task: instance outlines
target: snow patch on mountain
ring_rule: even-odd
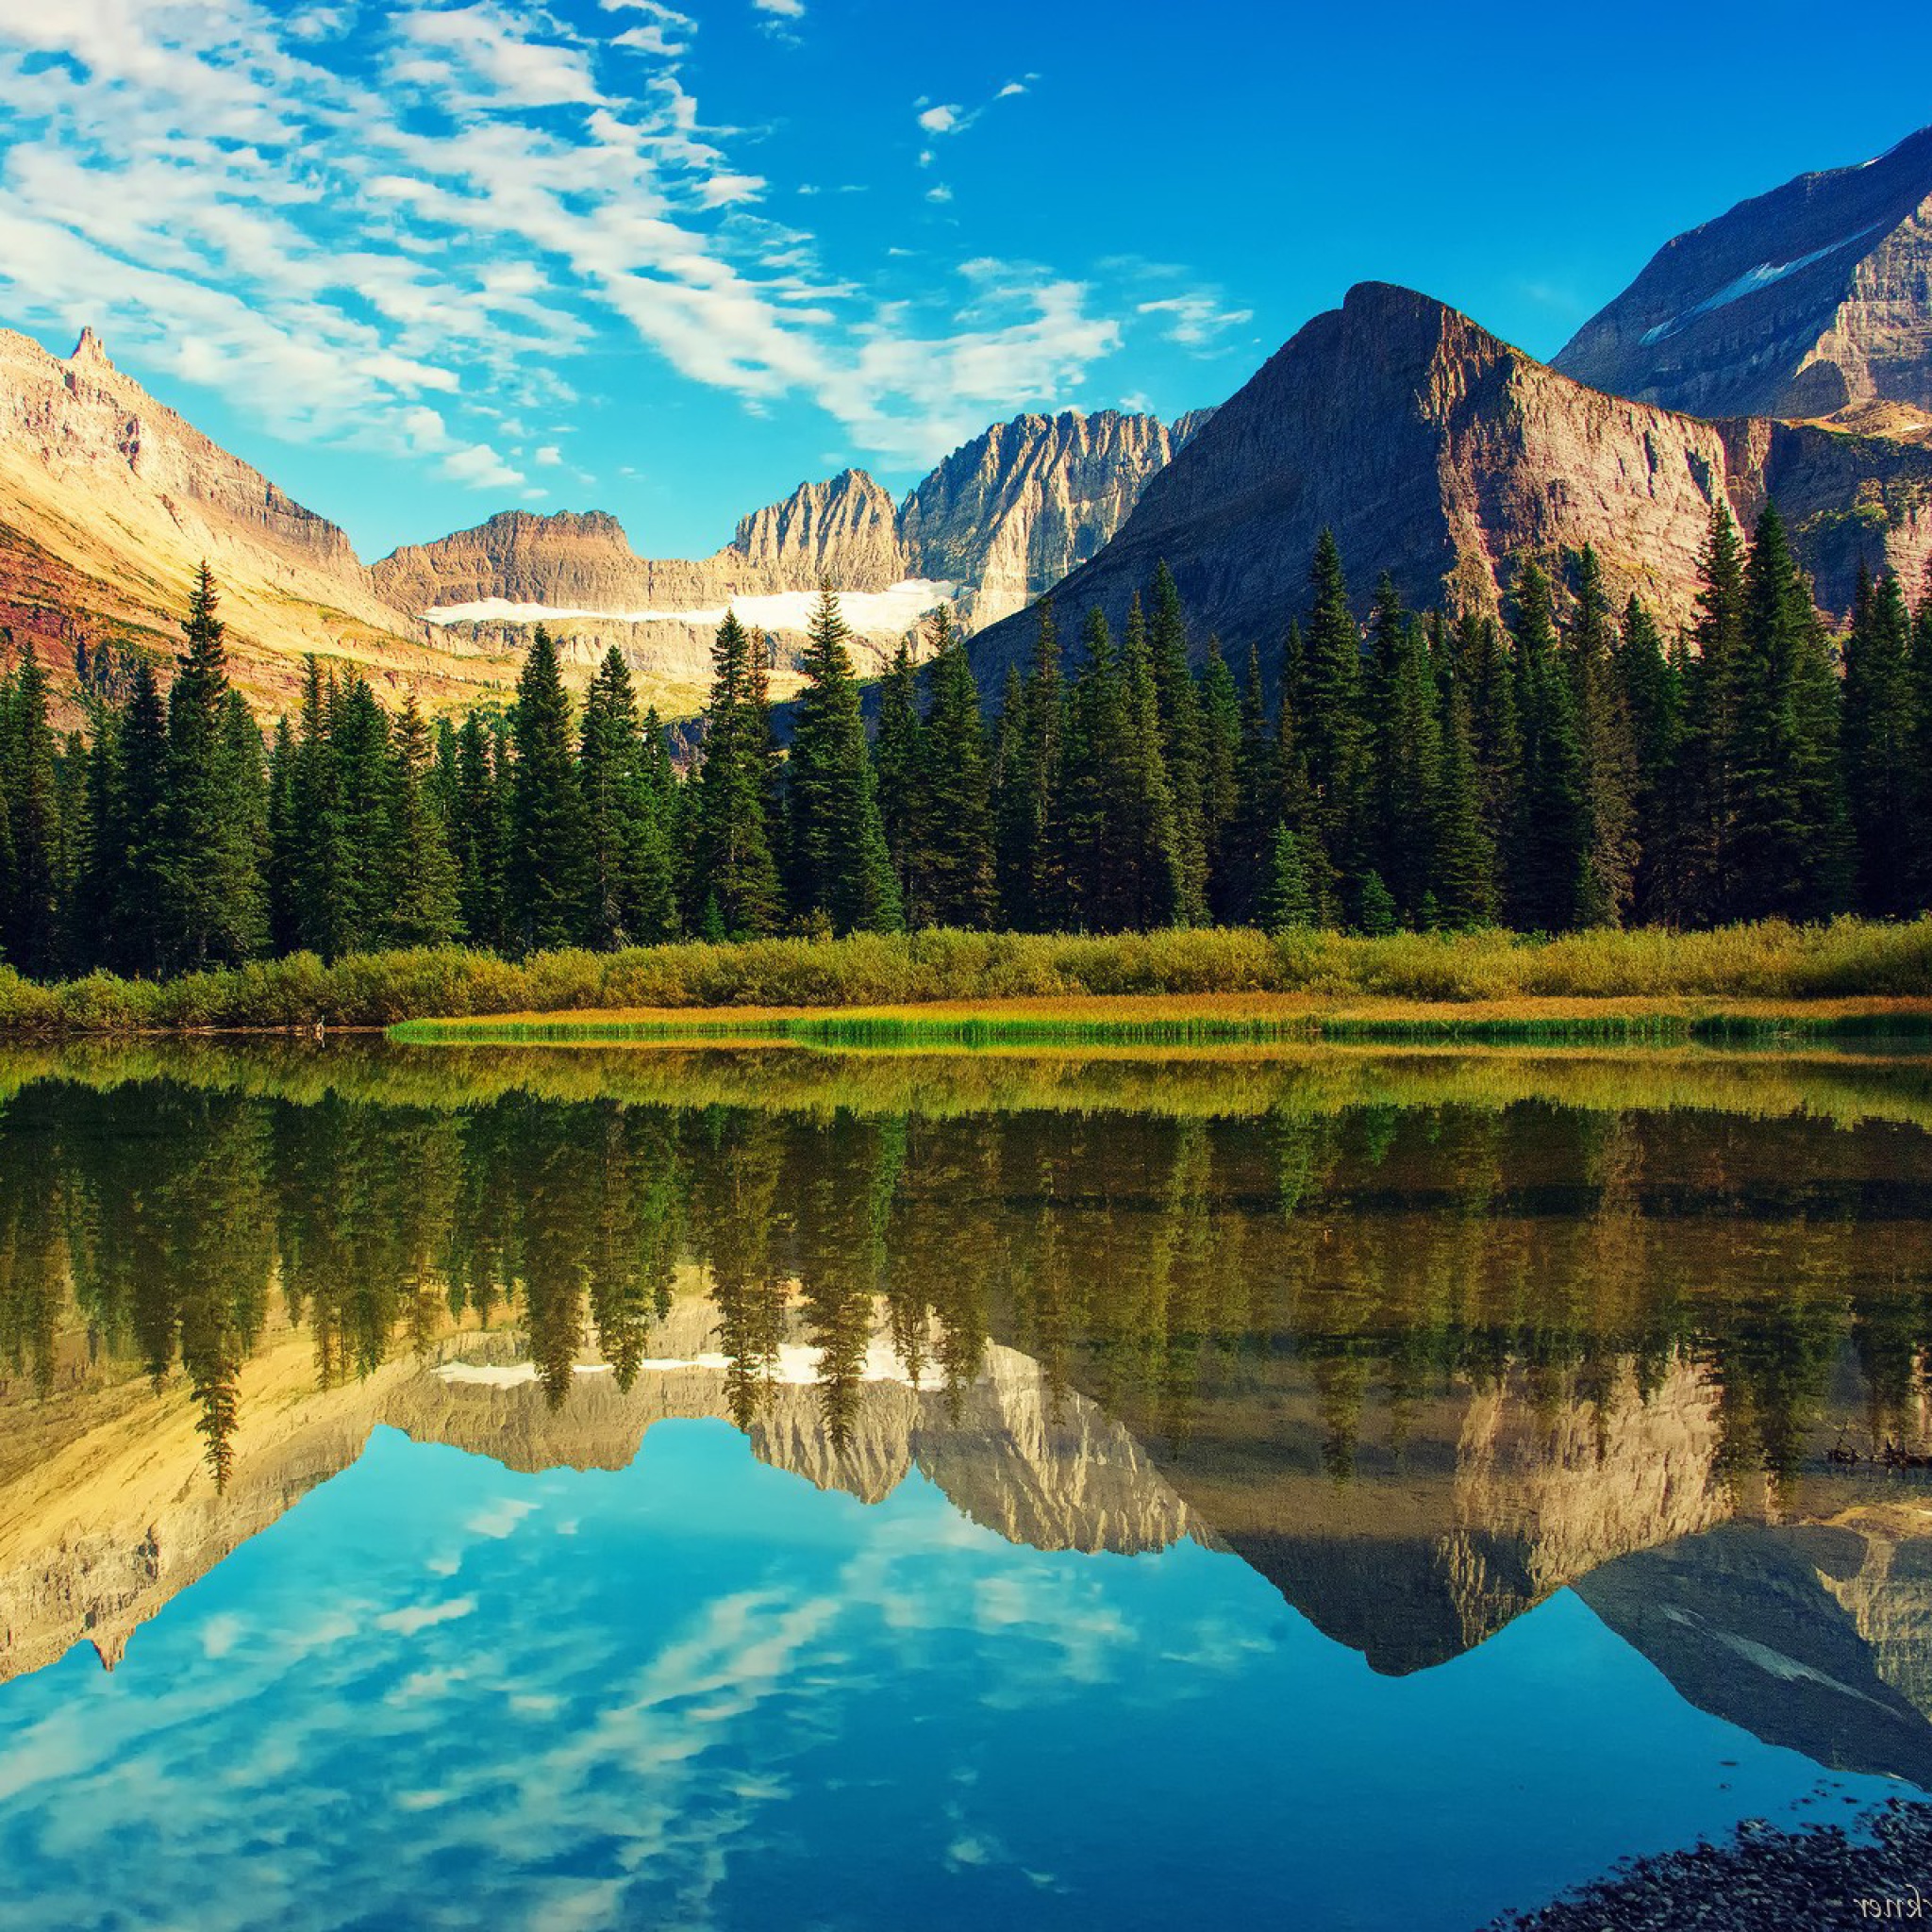
[[[1652,346],[1677,334],[1699,318],[1756,293],[1838,253],[1871,235],[1882,224],[1874,224],[1843,240],[1782,264],[1763,263],[1746,272],[1723,289],[1676,316],[1647,330],[1640,340],[1644,346]]]
[[[758,631],[804,631],[820,596],[815,590],[742,596],[727,604],[699,608],[614,610],[559,607],[492,598],[436,607],[423,613],[432,623],[534,623],[601,618],[632,623],[671,623],[709,628],[721,625],[729,608],[747,628]],[[898,635],[914,628],[925,614],[958,595],[958,583],[907,578],[880,591],[837,591],[842,616],[854,632]]]

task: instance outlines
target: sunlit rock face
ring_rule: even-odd
[[[1932,128],[1862,165],[1806,175],[1668,242],[1626,291],[1584,326],[1555,360],[1558,371],[1597,388],[1702,416],[1832,417],[1880,401],[1932,410]]]
[[[179,648],[179,620],[204,558],[219,580],[233,671],[245,693],[264,710],[288,703],[298,686],[303,653],[320,650],[361,663],[374,677],[407,676],[431,706],[462,691],[494,688],[495,667],[472,662],[469,645],[436,640],[416,617],[385,601],[340,527],[291,500],[271,480],[218,445],[117,368],[91,329],[64,359],[25,336],[0,329],[0,623],[42,649],[58,679],[71,673],[77,641]]]
[[[901,520],[904,546],[921,576],[956,580],[964,587],[961,603],[969,621],[982,627],[1034,602],[1099,551],[1127,519],[1144,488],[1208,412],[1196,412],[1171,429],[1157,417],[1105,411],[1095,414],[1025,415],[991,428],[947,458],[907,499]]]

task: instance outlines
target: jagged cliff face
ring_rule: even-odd
[[[383,601],[341,529],[290,499],[267,478],[220,447],[117,369],[90,330],[64,361],[21,335],[0,330],[0,622],[44,649],[58,671],[69,667],[80,638],[173,653],[194,571],[206,558],[220,582],[237,680],[261,708],[278,708],[297,689],[302,653],[316,649],[359,660],[375,677],[407,678],[432,705],[494,685],[505,666],[475,663],[468,650],[435,649],[427,626]]]
[[[829,481],[803,484],[781,503],[765,508],[740,522],[728,553],[741,558],[759,582],[773,591],[815,590],[822,577],[852,591],[882,591],[908,578],[933,575],[908,567],[892,499],[866,472],[849,469]]]
[[[1177,444],[1174,434],[1156,417],[1106,411],[1095,415],[1024,416],[992,428],[955,452],[910,493],[901,519],[904,546],[921,576],[956,581],[966,587],[960,602],[969,619],[982,625],[1023,608],[1100,551],[1125,521],[1148,481],[1168,464]],[[1207,412],[1195,412],[1178,425],[1197,427]]]
[[[1628,290],[1582,328],[1555,360],[1557,370],[1596,387],[1703,416],[1827,417],[1879,399],[1932,410],[1932,130],[1927,128],[1864,166],[1805,175],[1667,243]]]
[[[1752,422],[1712,424],[1583,387],[1515,350],[1437,301],[1403,289],[1370,283],[1300,331],[1152,482],[1117,538],[1056,593],[1070,618],[1097,604],[1117,623],[1163,559],[1174,570],[1197,651],[1211,631],[1236,649],[1252,641],[1271,649],[1307,600],[1307,569],[1321,529],[1334,528],[1361,604],[1385,567],[1412,606],[1499,607],[1521,561],[1594,545],[1615,595],[1640,591],[1670,625],[1693,615],[1699,556],[1713,503],[1724,499],[1745,522],[1774,493],[1827,609],[1848,608],[1859,561],[1890,565],[1917,584],[1932,552],[1932,449]],[[983,690],[1032,650],[1033,620],[1021,617],[982,635],[974,650]]]

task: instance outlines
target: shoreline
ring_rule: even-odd
[[[930,1000],[846,1006],[758,1006],[585,1008],[400,1021],[384,1031],[399,1045],[570,1045],[780,1044],[856,1048],[1146,1047],[1233,1047],[1276,1043],[1515,1043],[1772,1045],[1858,1041],[1932,1042],[1932,998],[1891,997],[1785,1000],[1622,996],[1445,1001],[1382,996],[1242,992],[1201,995],[1131,994]]]

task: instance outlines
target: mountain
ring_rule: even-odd
[[[1589,322],[1555,359],[1558,371],[1598,388],[1698,415],[1827,419],[1878,401],[1932,413],[1932,127],[1864,165],[1806,175],[1668,242],[1623,294]]]
[[[1715,424],[1591,390],[1532,359],[1440,302],[1405,289],[1371,282],[1307,325],[1153,477],[1116,537],[1056,591],[1065,637],[1096,604],[1117,624],[1164,558],[1175,575],[1198,648],[1211,631],[1239,650],[1253,640],[1272,648],[1307,598],[1307,570],[1321,529],[1334,528],[1360,605],[1385,567],[1411,605],[1498,606],[1521,559],[1594,544],[1615,594],[1637,591],[1673,625],[1693,614],[1698,557],[1712,503],[1723,496],[1747,525],[1769,495],[1780,503],[1827,609],[1848,608],[1859,561],[1888,562],[1917,585],[1932,554],[1932,448],[1749,418]],[[1004,667],[1030,653],[1035,623],[1022,616],[981,634],[974,651],[983,691],[997,691]]]
[[[514,667],[445,649],[427,625],[384,601],[341,529],[291,499],[260,473],[227,453],[116,368],[91,329],[63,360],[25,336],[0,330],[0,623],[21,642],[31,639],[59,673],[71,670],[76,642],[109,642],[172,655],[180,645],[179,621],[197,565],[206,558],[220,582],[236,680],[263,710],[281,709],[298,690],[301,654],[312,650],[358,662],[371,677],[417,689],[430,704],[464,703],[514,675]]]
[[[373,567],[373,583],[388,602],[435,622],[475,648],[517,651],[540,620],[557,632],[566,661],[587,666],[615,643],[674,707],[696,708],[708,677],[710,638],[726,606],[775,640],[774,689],[783,696],[821,581],[838,589],[862,674],[882,672],[898,643],[939,603],[950,600],[968,622],[983,625],[1023,608],[1104,546],[1130,513],[1143,488],[1213,413],[1197,409],[1170,425],[1148,414],[1024,415],[991,428],[952,454],[899,504],[861,469],[801,486],[789,496],[741,519],[730,542],[705,559],[651,559],[639,555],[608,513],[506,513],[431,543],[403,547]]]

